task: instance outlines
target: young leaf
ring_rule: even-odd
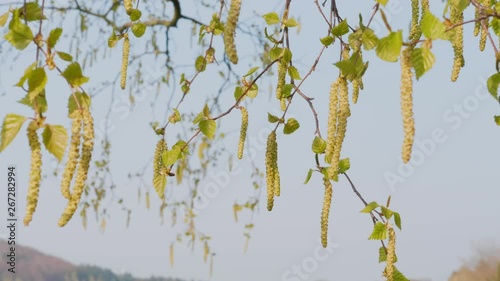
[[[49,48],[53,48],[56,44],[62,33],[62,28],[56,28],[52,30],[51,31],[47,40],[47,45],[48,43]]]
[[[33,101],[29,99],[29,94],[28,94],[20,100],[18,102],[27,106],[35,110],[34,105],[35,104],[36,104],[36,108],[39,113],[43,113],[47,111],[48,107],[45,92],[45,90],[42,90],[42,92],[36,96],[36,97]]]
[[[68,117],[73,118],[75,110],[77,110],[79,105],[84,108],[89,108],[91,103],[90,97],[86,94],[85,93],[75,92],[75,93],[69,96],[68,103]],[[78,105],[76,101],[75,102],[75,97],[76,97],[78,101]]]
[[[283,130],[284,134],[291,134],[297,130],[300,126],[299,122],[297,120],[293,118],[289,118],[286,123]]]
[[[4,150],[14,139],[15,138],[24,122],[27,118],[24,116],[19,115],[10,113],[6,115],[3,122],[1,131],[0,146],[0,152]]]
[[[332,36],[325,36],[327,37],[320,38],[320,42],[325,46],[327,47],[331,45],[333,42],[334,44],[334,37]]]
[[[381,222],[377,222],[374,227],[372,232],[368,239],[371,240],[383,240],[387,238],[387,228],[385,224]]]
[[[37,68],[30,72],[30,74],[28,78],[28,94],[31,101],[33,101],[42,91],[44,89],[48,79],[44,68],[40,67],[41,68]]]
[[[348,20],[344,20],[332,28],[331,33],[333,35],[339,37],[348,33],[349,31],[349,27],[347,21]]]
[[[197,71],[201,72],[205,71],[207,63],[207,62],[204,56],[198,56],[195,62],[195,67]]]
[[[279,15],[275,12],[270,12],[272,13],[268,13],[262,16],[266,22],[268,24],[266,25],[271,25],[280,23]]]
[[[285,20],[283,24],[287,27],[291,28],[294,27],[298,26],[299,25],[297,21],[293,18],[288,18],[290,19]]]
[[[269,113],[268,114],[268,121],[271,123],[275,123],[279,121],[279,118],[276,116]]]
[[[34,37],[30,27],[20,21],[19,18],[14,18],[11,22],[9,26],[9,31],[4,37],[7,41],[11,43],[16,49],[21,50],[25,49],[32,41]]]
[[[60,58],[65,61],[72,61],[73,59],[73,58],[70,54],[63,52],[57,52],[57,54],[59,57]]]
[[[179,159],[180,153],[180,148],[178,147],[172,147],[172,149],[170,150],[164,151],[162,155],[162,161],[164,166],[167,167],[174,164]]]
[[[3,27],[7,21],[9,16],[10,12],[7,12],[3,14],[0,17],[0,27]]]
[[[143,36],[146,30],[146,25],[140,22],[135,24],[134,24],[131,29],[133,34],[138,38]]]
[[[385,206],[381,206],[381,211],[384,216],[388,220],[393,216],[394,212],[386,207]]]
[[[243,74],[243,77],[247,77],[249,76],[259,69],[259,67],[255,67],[251,68],[244,76]]]
[[[163,199],[166,186],[167,180],[166,176],[161,173],[158,173],[154,175],[153,181],[153,185],[155,189],[155,190],[161,199]]]
[[[376,0],[378,3],[384,6],[386,6],[386,5],[388,1],[389,0]]]
[[[303,78],[301,78],[299,73],[296,67],[294,66],[289,66],[288,69],[288,73],[291,78],[296,80],[300,80]]]
[[[384,262],[387,260],[387,254],[384,248],[385,247],[380,247],[379,250],[379,263]],[[397,261],[397,256],[395,256],[394,263],[398,262]]]
[[[44,144],[47,150],[52,154],[60,161],[61,161],[64,155],[66,149],[68,138],[67,131],[63,126],[57,125],[46,125],[43,133],[42,134]]]
[[[20,87],[24,87],[23,86],[25,82],[28,78],[33,70],[36,66],[36,62],[33,63],[25,69],[23,76],[20,79],[14,86]]]
[[[395,62],[398,60],[403,42],[402,35],[402,30],[397,32],[392,32],[386,37],[380,39],[377,44],[376,50],[376,54],[383,60],[390,62]]]
[[[368,29],[365,29],[362,35],[362,43],[365,50],[371,50],[376,47],[377,44],[379,39],[378,38],[372,29],[366,28]]]
[[[118,36],[116,35],[114,31],[113,31],[111,35],[108,39],[108,47],[111,48],[115,47],[117,43],[119,40]]]
[[[309,169],[308,173],[307,174],[306,178],[304,182],[304,184],[307,184],[309,181],[312,175],[313,171],[313,169]]]
[[[24,7],[18,8],[19,14],[21,19],[25,19],[27,21],[38,21],[41,19],[46,19],[46,18],[43,14],[41,7],[35,2],[27,2]]]
[[[312,146],[312,151],[317,154],[319,154],[324,153],[324,152],[326,148],[326,141],[321,138],[316,136],[313,141]]]
[[[414,48],[411,55],[411,59],[413,67],[415,70],[415,72],[417,80],[430,69],[431,69],[435,61],[435,58],[433,54],[430,49],[426,47],[421,47],[423,48]]]
[[[131,21],[136,21],[140,19],[142,15],[142,12],[140,10],[136,9],[132,9],[131,11],[130,9],[129,16]]]
[[[500,83],[500,72],[498,73],[496,73],[489,77],[487,81],[487,87],[490,94],[499,102],[498,87]]]
[[[88,82],[89,78],[85,76],[83,76],[81,67],[80,66],[78,62],[74,62],[70,64],[69,64],[65,70],[63,71],[62,76],[66,79],[68,83],[74,87],[76,87],[80,86],[85,83]]]
[[[339,161],[339,173],[345,173],[348,169],[349,171],[350,165],[350,159],[348,158],[344,158]]]
[[[199,123],[199,127],[202,133],[210,139],[213,139],[215,135],[216,129],[216,122],[213,120],[201,120]]]
[[[396,226],[401,230],[402,230],[401,219],[400,214],[397,212],[395,212],[393,213],[394,217],[394,221]]]
[[[369,213],[378,207],[379,207],[379,204],[376,202],[374,201],[370,203],[364,208],[359,212],[363,213]]]
[[[425,37],[434,40],[439,38],[443,38],[443,35],[444,37],[446,31],[446,27],[443,22],[442,22],[435,16],[431,13],[430,12],[426,12],[423,18],[422,17],[421,28],[422,32]]]

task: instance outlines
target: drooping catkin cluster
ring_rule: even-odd
[[[481,21],[476,21],[476,27],[478,23],[480,26],[480,30],[481,34],[480,36],[479,47],[480,51],[484,51],[486,44],[488,32],[489,22],[489,18],[487,18]],[[482,0],[480,2],[482,6],[487,7],[489,6],[489,0]],[[474,30],[475,36],[477,36],[476,34],[476,30]],[[479,12],[479,16],[482,16],[481,12],[480,14]]]
[[[68,159],[64,171],[62,178],[61,185],[61,190],[62,194],[68,201],[71,197],[70,187],[78,162],[80,155],[80,144],[82,124],[82,115],[78,114],[73,118],[71,129],[71,139],[70,146],[68,154]]]
[[[412,47],[410,47],[405,49],[402,53],[401,59],[401,84],[400,89],[401,93],[401,108],[403,123],[404,135],[404,139],[402,149],[402,159],[405,164],[410,160],[411,156],[415,132],[415,127],[413,113],[413,97],[412,99],[413,84],[411,59]]]
[[[333,156],[334,149],[335,143],[335,136],[337,129],[337,124],[339,105],[338,100],[339,102],[339,79],[331,84],[330,92],[329,107],[328,123],[327,132],[327,144],[325,150],[325,162],[331,163]]]
[[[157,142],[157,144],[155,150],[153,161],[153,185],[160,199],[164,199],[164,188],[160,188],[155,182],[155,178],[156,179],[159,177],[163,177],[165,176],[162,171],[164,166],[162,160],[162,156],[164,151],[168,149],[166,141],[162,138]]]
[[[24,225],[27,226],[31,221],[37,205],[41,178],[41,170],[42,162],[41,145],[38,138],[37,132],[36,132],[39,127],[38,120],[33,120],[28,126],[27,131],[27,135],[30,148],[31,152],[31,156],[30,173],[27,200],[26,214],[24,218]]]
[[[238,62],[238,57],[234,39],[236,28],[238,21],[241,8],[241,4],[242,0],[232,0],[230,5],[229,12],[226,25],[224,31],[224,40],[225,50],[227,55],[229,59],[232,63],[237,64]]]
[[[127,14],[131,14],[130,13],[133,8],[133,0],[124,0],[124,6],[127,13]]]
[[[93,119],[88,108],[80,108],[83,122],[83,141],[81,149],[81,154],[77,169],[75,182],[74,184],[73,191],[66,207],[58,222],[59,226],[62,227],[66,225],[72,217],[76,210],[80,201],[81,196],[83,192],[89,169],[92,156],[94,141],[94,128]]]
[[[333,192],[333,188],[331,183],[329,179],[325,177],[323,179],[325,189],[324,198],[321,217],[321,242],[323,247],[326,248],[328,243],[328,224],[332,198]]]
[[[386,265],[385,274],[388,281],[393,281],[394,279],[394,264],[396,260],[395,247],[396,249],[396,238],[394,228],[390,225],[388,225],[388,234],[389,240],[387,248]]]
[[[276,132],[272,131],[269,135],[267,140],[266,155],[265,161],[266,167],[266,172],[267,194],[267,207],[268,211],[272,210],[274,203],[274,196],[280,196],[280,179],[278,166],[277,162],[278,158],[278,147],[276,137]]]
[[[122,55],[122,60],[120,78],[120,86],[123,91],[126,88],[127,72],[129,60],[130,46],[130,41],[128,36],[128,32],[123,35],[124,39]]]
[[[417,39],[417,35],[419,38],[419,30],[420,29],[419,24],[419,12],[420,14],[419,7],[419,0],[411,0],[412,16],[410,31],[409,39],[411,40],[413,39]]]
[[[345,134],[347,130],[347,119],[351,115],[351,111],[349,107],[349,89],[347,86],[347,79],[344,77],[338,77],[338,88],[337,92],[338,96],[338,108],[336,130],[335,135],[333,141],[333,152],[330,163],[331,164],[329,169],[328,174],[330,178],[336,181],[338,177],[339,169],[340,157],[340,153],[342,150],[342,143],[344,142]]]
[[[452,42],[452,46],[454,51],[454,59],[451,77],[451,79],[454,83],[458,78],[460,73],[461,68],[464,67],[465,63],[463,52],[463,25],[461,24],[454,28],[454,34]],[[463,14],[459,9],[459,0],[450,1],[450,18],[451,24],[455,24],[463,22],[464,17]]]
[[[277,75],[278,79],[276,89],[276,98],[281,101],[280,102],[281,110],[286,110],[286,99],[282,97],[282,93],[283,87],[285,84],[286,77],[288,65],[288,62],[282,57],[279,62],[278,65],[278,71]]]
[[[240,107],[241,112],[242,116],[242,120],[240,132],[240,136],[238,146],[238,159],[242,159],[243,155],[244,147],[244,143],[245,143],[248,125],[248,112],[246,108],[244,107]]]

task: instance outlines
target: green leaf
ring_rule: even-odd
[[[7,21],[9,16],[10,12],[7,12],[3,14],[0,17],[0,27],[3,27]]]
[[[365,50],[371,50],[375,48],[377,44],[379,39],[378,38],[372,29],[367,28],[367,29],[364,30],[361,39],[362,37],[362,43]]]
[[[326,148],[326,141],[321,138],[317,136],[316,136],[313,141],[312,146],[312,150],[314,153],[319,154],[324,153],[324,152]]]
[[[51,31],[47,40],[47,45],[48,43],[49,48],[53,48],[56,44],[58,40],[62,34],[63,29],[61,28],[56,28],[52,30]]]
[[[37,21],[41,19],[46,19],[40,6],[35,2],[29,2],[24,6],[18,9],[18,10],[20,18],[24,19],[27,21]]]
[[[164,166],[167,167],[171,165],[175,164],[180,157],[180,148],[178,145],[177,147],[173,147],[171,148],[173,149],[164,151],[162,155],[162,161]]]
[[[336,66],[341,70],[343,75],[355,77],[363,76],[362,75],[367,67],[367,64],[364,64],[362,59],[360,55],[358,53],[354,53],[350,58],[346,60],[342,60],[334,64]]]
[[[288,73],[291,78],[296,80],[300,80],[303,78],[301,78],[299,73],[296,67],[294,66],[289,66],[288,69]]]
[[[210,139],[213,139],[215,135],[216,129],[216,122],[213,120],[201,120],[199,123],[199,127],[201,131],[204,135]]]
[[[77,87],[89,81],[89,78],[82,75],[82,71],[80,66],[78,62],[74,62],[70,64],[69,64],[65,70],[63,71],[62,76],[66,79],[68,83],[74,87]]]
[[[433,54],[430,49],[426,47],[421,47],[423,48],[414,48],[411,54],[411,59],[412,65],[415,70],[415,72],[417,80],[424,74],[433,67],[435,60],[435,58]]]
[[[235,87],[234,95],[235,99],[235,100],[239,100],[243,94],[243,90],[241,86],[239,86]]]
[[[386,37],[380,39],[377,44],[376,51],[377,56],[383,60],[390,62],[395,62],[398,60],[403,42],[402,35],[402,30],[397,32],[392,32]]]
[[[371,212],[378,207],[379,207],[379,204],[377,202],[373,201],[374,202],[371,202],[364,208],[359,212],[364,213],[369,213]]]
[[[332,28],[331,33],[333,35],[339,37],[348,33],[349,31],[349,27],[346,19],[344,20]]]
[[[68,117],[73,118],[75,114],[74,115],[76,109],[78,109],[78,105],[75,100],[75,96],[80,106],[87,109],[90,107],[91,103],[90,97],[87,94],[79,92],[75,92],[75,93],[69,96],[68,103]]]
[[[395,225],[401,230],[402,230],[401,219],[400,214],[397,212],[395,212],[393,213]]]
[[[297,120],[293,118],[289,118],[286,123],[284,127],[283,132],[285,134],[291,134],[297,130],[300,126],[299,122]]]
[[[30,74],[28,78],[28,94],[31,101],[33,101],[44,89],[48,79],[47,78],[46,73],[44,68],[40,67],[33,70]]]
[[[247,96],[250,98],[255,98],[258,94],[258,86],[255,82],[250,88],[250,89],[247,90],[247,87],[245,87],[246,95]]]
[[[496,73],[489,77],[487,81],[487,87],[490,94],[499,102],[498,87],[500,83],[500,72],[498,73]]]
[[[269,51],[269,55],[271,60],[275,60],[279,58],[282,54],[283,52],[283,48],[275,47],[274,47]]]
[[[254,71],[256,71],[261,67],[255,67],[251,68],[244,76],[243,74],[243,77],[247,77],[254,73],[256,72]]]
[[[421,28],[423,35],[427,38],[434,40],[439,38],[443,38],[444,35],[446,31],[446,27],[443,22],[442,22],[435,16],[430,12],[426,12],[421,22]]]
[[[307,174],[306,178],[304,182],[304,184],[307,184],[309,181],[312,175],[313,171],[313,169],[309,169],[308,173]]]
[[[292,59],[292,53],[289,48],[284,48],[283,51],[283,58],[288,64]]]
[[[0,152],[4,150],[14,139],[17,135],[24,122],[27,118],[27,117],[11,113],[6,115],[3,122],[1,131],[0,146]]]
[[[66,148],[68,139],[68,135],[66,130],[63,126],[57,125],[46,125],[43,133],[42,134],[44,144],[47,150],[52,154],[60,161],[61,161],[64,155]]]
[[[20,79],[14,86],[20,87],[24,87],[23,86],[25,82],[28,78],[35,67],[36,66],[36,62],[33,63],[25,69],[23,76]]]
[[[146,30],[146,25],[140,22],[135,24],[134,24],[131,29],[133,34],[138,38],[143,36]]]
[[[63,52],[56,52],[59,57],[60,58],[65,61],[69,61],[69,62],[73,60],[73,58],[70,54]]]
[[[350,159],[348,158],[344,158],[339,161],[339,173],[344,173],[350,169]]]
[[[388,220],[393,216],[394,212],[386,207],[385,206],[381,206],[381,211],[384,216]]]
[[[164,197],[165,190],[167,181],[167,177],[161,173],[156,173],[158,174],[154,174],[153,181],[153,185],[155,189],[155,190],[160,198],[161,199],[165,198]]]
[[[34,105],[35,104],[36,104],[36,108],[39,113],[43,113],[47,111],[48,107],[45,92],[45,90],[42,90],[42,92],[36,96],[35,100],[34,101],[30,100],[29,95],[30,94],[26,94],[26,96],[17,102],[19,102],[19,103],[27,106],[35,110]]]
[[[207,63],[207,62],[204,56],[198,56],[195,62],[195,67],[197,71],[201,72],[205,71]]]
[[[18,18],[13,18],[9,26],[9,31],[4,37],[7,41],[11,43],[16,49],[21,50],[25,49],[32,41],[34,37],[31,29],[27,25],[22,23]]]
[[[385,247],[380,247],[379,250],[379,263],[384,262],[386,262],[387,258],[387,254],[384,248]],[[397,256],[396,254],[394,262],[397,262],[398,258],[397,260]]]
[[[333,42],[334,44],[334,37],[329,35],[328,36],[321,38],[320,37],[320,42],[325,46],[327,47],[331,45]]]
[[[131,11],[130,9],[129,16],[131,21],[136,21],[140,19],[142,15],[142,12],[140,10],[136,9],[132,9]]]
[[[174,112],[169,118],[169,122],[174,124],[181,121],[181,117],[180,113],[178,109],[174,108],[173,110]]]
[[[279,118],[276,116],[269,113],[268,114],[268,121],[271,123],[275,123],[279,121]]]
[[[284,85],[283,86],[281,92],[281,98],[287,98],[291,95],[293,87],[293,85],[291,84],[286,84]]]
[[[497,36],[500,36],[500,19],[494,17],[494,18],[491,19],[490,26],[494,32]]]
[[[283,24],[287,27],[291,28],[294,27],[298,26],[299,24],[294,18],[290,18],[286,20],[285,20]]]
[[[411,281],[407,278],[394,266],[393,269],[394,267],[393,280],[396,281]]]
[[[108,47],[111,48],[115,47],[117,43],[119,40],[118,36],[116,35],[114,31],[113,31],[111,35],[108,39]]]
[[[378,3],[384,6],[386,6],[386,5],[388,1],[389,0],[377,0]]]
[[[205,104],[203,110],[202,110],[204,117],[209,118],[210,118],[210,110],[207,104]]]
[[[268,25],[272,25],[280,23],[280,19],[278,14],[276,12],[272,12],[270,13],[265,14],[261,17],[263,17],[267,24]]]
[[[387,229],[386,225],[381,222],[377,222],[374,227],[372,232],[368,239],[371,240],[385,240],[387,237]]]

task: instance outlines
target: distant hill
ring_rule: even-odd
[[[145,279],[136,278],[129,274],[117,275],[110,270],[101,268],[96,266],[78,266],[70,263],[62,259],[45,254],[32,248],[16,245],[16,275],[8,271],[9,266],[6,262],[6,255],[10,246],[4,240],[0,240],[0,252],[2,256],[0,264],[0,280],[5,281],[184,281],[179,279],[156,277]]]

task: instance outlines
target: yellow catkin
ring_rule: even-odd
[[[127,33],[124,34],[124,39],[122,55],[121,73],[120,78],[120,86],[123,91],[126,88],[127,72],[129,60],[130,46],[130,41]]]
[[[481,21],[477,20],[481,15],[480,11],[481,10],[476,7],[475,10],[475,16],[476,22],[475,22],[473,34],[475,37],[479,35],[480,32],[482,27],[481,26]]]
[[[281,110],[285,111],[286,107],[286,99],[282,97],[282,93],[283,87],[285,84],[288,62],[283,58],[282,57],[278,64],[278,71],[277,75],[278,79],[276,89],[276,96],[279,101],[280,99],[280,102]]]
[[[169,249],[169,258],[171,267],[175,266],[174,265],[174,245],[175,244],[171,243]]]
[[[482,24],[481,33],[480,37],[479,46],[480,51],[484,51],[484,50],[486,46],[488,30],[489,23],[488,19],[484,19]]]
[[[454,28],[454,36],[452,42],[454,53],[454,58],[451,79],[454,83],[458,79],[460,72],[461,68],[464,66],[465,62],[463,55],[463,25],[459,25]],[[460,12],[459,7],[459,0],[452,0],[450,4],[450,20],[452,24],[462,23],[464,17],[462,12]]]
[[[411,156],[415,132],[415,127],[413,113],[413,100],[412,96],[413,86],[413,82],[412,78],[413,74],[411,70],[411,59],[412,47],[406,49],[402,52],[401,61],[401,85],[400,89],[401,93],[401,108],[403,123],[404,135],[404,139],[402,149],[402,159],[405,164],[410,160]]]
[[[131,14],[130,13],[133,8],[133,1],[131,0],[124,0],[123,3],[124,1],[124,6],[127,13],[127,14]]]
[[[354,104],[356,104],[358,100],[360,91],[361,90],[364,88],[362,77],[357,77],[352,81],[353,91],[352,100]]]
[[[273,144],[272,153],[273,165],[274,171],[275,169],[274,176],[274,186],[273,191],[274,189],[274,195],[279,197],[280,195],[280,178],[278,166],[278,145],[276,140]]]
[[[387,281],[393,281],[394,279],[394,265],[396,256],[395,252],[396,244],[396,239],[395,232],[393,227],[389,225],[388,228],[388,234],[389,240],[387,248],[386,265],[385,273],[386,275]]]
[[[162,156],[164,151],[167,150],[167,145],[164,139],[162,137],[157,143],[155,150],[153,161],[153,185],[160,199],[164,199],[164,189],[160,189],[157,185],[155,180],[159,177],[166,176],[162,174],[163,165],[162,160]]]
[[[347,81],[345,77],[339,77],[339,108],[337,130],[334,140],[334,145],[333,156],[331,160],[331,165],[328,174],[332,179],[337,180],[338,176],[338,171],[341,153],[342,145],[345,137],[347,126],[347,120],[351,113],[350,112]]]
[[[332,198],[333,192],[333,188],[331,183],[329,179],[325,177],[326,178],[323,178],[325,190],[321,218],[321,242],[323,247],[326,248],[328,243],[328,224]]]
[[[244,107],[240,107],[241,112],[242,116],[242,120],[241,124],[240,135],[238,146],[238,159],[242,159],[243,155],[244,147],[244,143],[245,143],[248,125],[248,112],[246,108]]]
[[[76,115],[73,119],[71,127],[71,139],[70,146],[68,154],[68,158],[62,178],[61,186],[61,190],[62,194],[68,201],[71,197],[70,187],[77,165],[80,154],[79,148],[80,146],[81,133],[82,123],[82,115]]]
[[[241,0],[232,0],[230,5],[229,12],[226,25],[224,31],[224,40],[225,50],[227,55],[229,59],[232,63],[237,64],[238,62],[238,57],[234,39],[236,28],[238,21],[241,8]]]
[[[419,0],[411,0],[412,13],[412,17],[410,31],[409,39],[411,40],[416,39],[419,37],[419,28],[420,30],[419,23]]]
[[[269,135],[267,140],[267,144],[265,157],[266,173],[267,197],[267,207],[268,211],[272,210],[274,204],[275,186],[275,175],[276,171],[275,166],[273,162],[273,153],[274,145],[276,142],[276,132],[272,131]]]
[[[335,141],[335,136],[337,128],[338,113],[339,103],[338,104],[339,98],[339,79],[332,83],[330,88],[329,111],[328,120],[327,139],[327,143],[325,151],[325,162],[331,163],[333,156]]]
[[[72,217],[76,210],[80,201],[81,196],[83,192],[89,169],[92,156],[94,141],[94,128],[93,119],[89,110],[87,109],[81,109],[81,112],[83,120],[83,140],[80,159],[78,165],[73,191],[65,209],[59,220],[58,224],[61,228],[66,225]]]
[[[145,199],[146,208],[149,210],[150,208],[150,196],[149,192],[146,192]]]
[[[207,259],[209,255],[210,251],[207,241],[205,241],[204,244],[204,263],[208,262],[207,261]]]
[[[41,151],[41,145],[38,138],[37,132],[36,132],[39,127],[38,121],[34,119],[28,126],[27,131],[27,135],[30,148],[31,152],[31,156],[30,173],[27,200],[26,214],[24,218],[24,225],[27,226],[31,221],[37,205],[38,201],[39,192],[41,177],[42,156]]]

